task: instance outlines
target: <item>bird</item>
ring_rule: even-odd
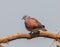
[[[42,24],[41,25],[41,21],[40,23],[37,19],[27,15],[23,16],[22,18],[24,21],[25,26],[28,31],[30,31],[30,34],[41,32],[38,30],[46,31],[48,30],[44,28],[46,27]]]

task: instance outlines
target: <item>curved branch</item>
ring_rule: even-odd
[[[30,39],[38,37],[44,37],[54,39],[60,39],[60,35],[58,34],[53,33],[49,32],[46,32],[42,31],[37,34],[33,34],[25,33],[27,34],[23,33],[18,33],[11,35],[10,35],[6,37],[1,37],[0,39],[0,43],[5,43],[9,42],[13,40],[20,39]]]

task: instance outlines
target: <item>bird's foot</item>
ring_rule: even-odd
[[[37,32],[31,32],[28,34],[39,34],[41,32],[39,31]]]
[[[37,34],[37,32],[32,33],[35,34]]]
[[[34,32],[30,32],[29,34],[34,34]]]
[[[39,30],[38,32],[34,32],[34,34],[39,34],[40,32]]]

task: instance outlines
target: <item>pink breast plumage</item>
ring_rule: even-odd
[[[31,27],[38,26],[38,25],[34,19],[29,19],[25,21],[26,25],[29,27]]]

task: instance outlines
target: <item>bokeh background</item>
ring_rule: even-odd
[[[37,18],[41,23],[45,25],[47,30],[50,32],[57,33],[57,30],[60,29],[60,0],[0,0],[0,37],[2,37],[13,34],[18,33],[28,33],[28,31],[26,29],[24,25],[23,20],[20,19],[25,15],[28,15],[32,17]],[[4,44],[5,47],[50,47],[52,40],[52,39],[41,37],[37,38],[34,38],[30,40],[24,39],[19,39],[9,42],[9,44]],[[54,42],[53,47],[56,47],[56,45]]]

